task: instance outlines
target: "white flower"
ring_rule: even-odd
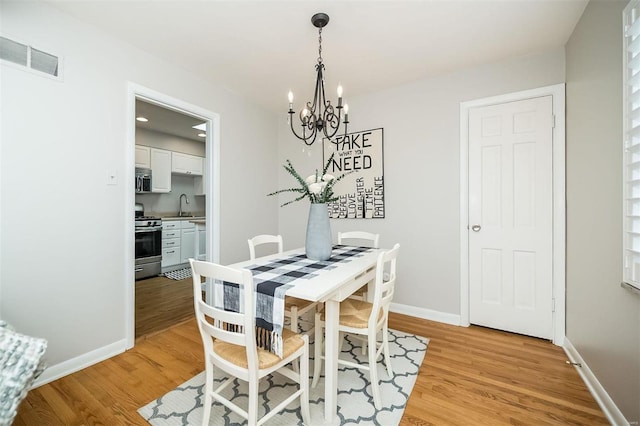
[[[305,181],[307,184],[308,185],[312,185],[310,184],[316,183],[316,179],[317,179],[315,174],[313,175],[311,175],[306,178]]]
[[[319,183],[311,183],[308,188],[310,193],[317,195],[321,193],[323,189],[322,185]]]
[[[322,178],[323,181],[326,182],[330,182],[336,179],[335,178],[333,175],[329,174],[325,174]]]

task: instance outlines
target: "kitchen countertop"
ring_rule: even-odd
[[[174,216],[164,216],[160,215],[159,217],[164,221],[169,221],[186,220],[191,221],[202,220],[206,219],[204,215],[192,216],[180,216],[182,217]]]

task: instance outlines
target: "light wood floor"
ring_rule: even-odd
[[[180,280],[173,280],[159,276],[136,281],[135,286],[135,337],[139,338],[147,336],[166,329],[176,324],[194,316],[192,278]]]
[[[603,414],[573,367],[566,364],[563,350],[546,341],[474,326],[464,328],[393,314],[390,320],[391,328],[430,337],[430,342],[420,372],[403,417],[402,425],[602,425],[608,424]],[[137,409],[174,388],[203,370],[203,351],[195,320],[191,319],[165,331],[137,340],[134,349],[31,391],[20,407],[14,426],[27,425],[146,425],[145,421],[136,413]]]

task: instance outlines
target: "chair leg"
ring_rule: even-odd
[[[387,372],[390,378],[394,377],[393,376],[393,372],[390,359],[390,353],[388,337],[388,326],[389,325],[385,324],[382,329],[383,337],[382,335],[383,341],[383,348],[385,363],[387,368]]]
[[[370,331],[368,338],[368,363],[370,375],[372,396],[374,401],[374,405],[377,410],[381,409],[381,400],[377,368],[376,355],[376,335]]]
[[[258,418],[258,400],[259,396],[258,391],[258,379],[255,377],[250,377],[248,383],[249,387],[248,398],[248,412],[247,410],[248,418],[248,425],[256,425]]]
[[[213,403],[211,394],[213,386],[213,373],[212,368],[205,368],[205,386],[204,388],[205,396],[204,400],[202,426],[208,426],[210,418],[212,403]]]
[[[292,306],[291,309],[290,328],[294,333],[298,333],[298,311],[297,306]],[[297,374],[299,371],[299,360],[294,360],[292,363],[293,372],[294,370]]]
[[[323,342],[322,334],[323,328],[320,319],[321,313],[318,311],[315,315],[315,327],[314,350],[314,367],[312,383],[312,387],[315,388],[319,380],[320,375],[322,366],[321,358],[322,354],[322,350]]]
[[[339,355],[342,351],[343,346],[345,339],[345,333],[341,332],[339,332],[339,338],[338,336],[339,341],[338,346],[338,353]]]
[[[305,425],[310,425],[309,391],[309,362],[308,343],[304,349],[302,356],[300,360],[300,386],[303,391],[300,397],[301,411],[302,418]]]
[[[361,354],[364,355],[367,353],[367,341],[365,340],[363,340],[361,351]],[[362,294],[362,300],[364,301],[368,301],[368,293],[366,289]]]
[[[292,306],[291,309],[290,328],[294,333],[298,333],[298,311],[297,306]]]

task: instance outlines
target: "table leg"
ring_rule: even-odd
[[[339,311],[340,305],[338,301],[332,300],[328,300],[325,304],[325,401],[325,423],[335,424],[337,420],[337,381],[338,365],[337,361],[338,357],[338,341]]]

